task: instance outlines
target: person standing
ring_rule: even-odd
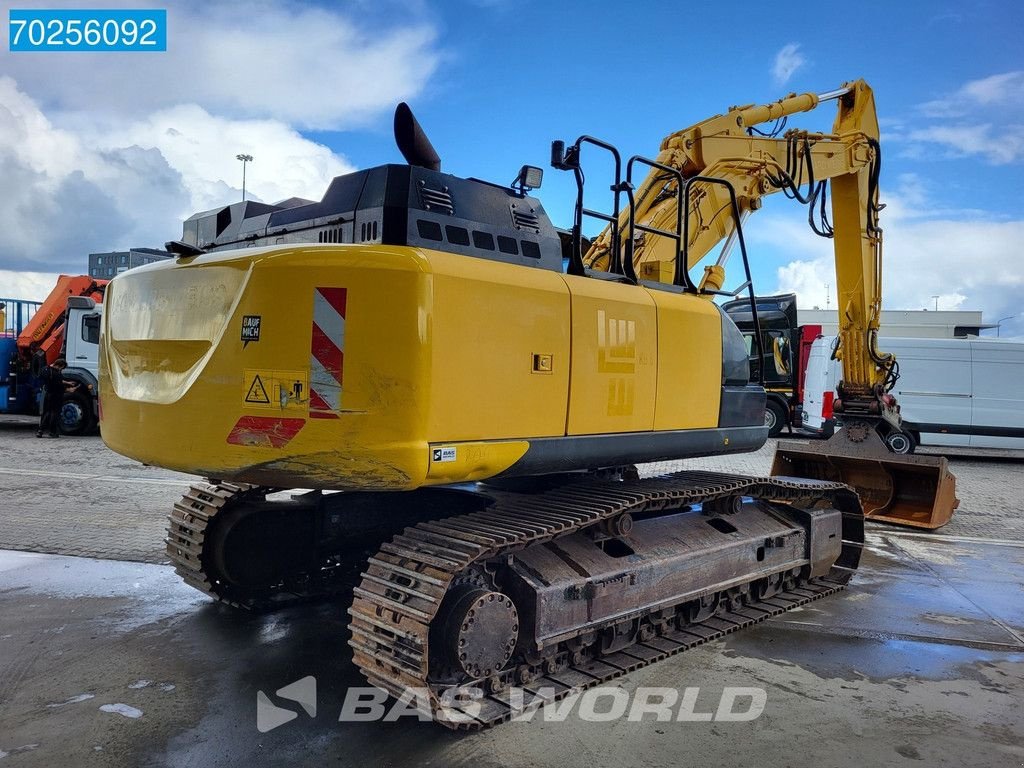
[[[45,390],[42,379],[43,372],[48,365],[45,352],[42,350],[38,341],[33,340],[29,346],[29,373],[38,388],[36,396],[36,409],[41,417],[43,410],[43,405]]]
[[[59,425],[58,417],[62,406],[65,391],[76,389],[78,385],[71,382],[65,382],[63,378],[63,371],[66,367],[66,361],[62,358],[58,358],[53,364],[42,369],[40,379],[43,390],[43,397],[42,410],[37,437],[44,437],[44,431],[48,431],[47,437],[56,438],[60,436],[58,429]]]

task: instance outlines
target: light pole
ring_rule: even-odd
[[[997,320],[997,338],[1000,337],[1001,325],[1003,321],[1015,318],[1017,314],[1009,316]]]
[[[935,300],[935,306],[934,304],[935,311],[938,311],[938,299],[941,297],[938,295],[934,295],[930,297]]]
[[[246,163],[253,161],[253,157],[249,154],[236,154],[236,159],[242,162],[243,166],[242,195],[242,201],[245,201],[245,189],[246,167]]]

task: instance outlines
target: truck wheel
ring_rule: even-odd
[[[77,436],[87,433],[92,425],[92,415],[91,404],[85,396],[74,392],[65,394],[58,416],[58,425],[61,432],[66,435]]]
[[[770,400],[766,403],[765,416],[765,424],[769,429],[768,437],[776,437],[781,433],[787,422],[787,417],[783,408],[776,401]]]
[[[915,439],[908,433],[893,430],[885,438],[885,442],[889,450],[896,454],[904,455],[913,453],[916,446]]]

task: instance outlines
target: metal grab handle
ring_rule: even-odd
[[[625,189],[629,205],[629,233],[625,263],[629,276],[636,280],[633,256],[635,245],[635,232],[638,228],[642,232],[668,237],[676,242],[675,258],[677,266],[683,249],[683,208],[677,199],[677,211],[675,232],[671,233],[654,227],[635,223],[636,209],[632,174],[635,162],[675,176],[677,183],[677,194],[684,190],[684,180],[681,172],[677,169],[635,154],[628,161],[626,174]],[[689,278],[688,272],[684,271],[684,280],[683,287],[689,292],[696,292],[696,287]]]
[[[675,284],[680,285],[689,280],[688,269],[689,227],[689,204],[691,188],[696,183],[718,184],[725,187],[729,194],[731,209],[735,223],[737,237],[740,247],[745,273],[745,284],[736,290],[737,295],[745,287],[747,288],[759,360],[764,358],[764,348],[746,247],[742,229],[742,220],[734,187],[728,180],[711,177],[695,176],[686,180],[682,205],[685,214],[683,222],[683,248],[681,256],[676,263]],[[764,385],[764,373],[762,365],[759,374],[759,384]],[[722,294],[718,291],[708,291],[708,293]]]
[[[583,217],[587,216],[604,221],[609,225],[611,238],[611,255],[609,263],[609,272],[627,277],[635,282],[635,277],[631,278],[623,270],[619,238],[620,195],[622,191],[621,172],[621,157],[619,151],[611,144],[584,134],[567,150],[563,150],[560,142],[555,142],[552,146],[552,165],[560,170],[573,170],[577,191],[577,198],[574,214],[572,248],[568,273],[581,276],[586,274],[581,245]],[[615,164],[615,180],[611,188],[614,193],[612,214],[610,215],[584,207],[584,180],[580,160],[582,144],[590,144],[607,151],[613,156]]]

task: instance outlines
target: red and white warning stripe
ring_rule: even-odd
[[[309,393],[311,418],[337,418],[341,407],[345,335],[345,321],[347,294],[347,288],[317,287],[314,292],[311,346]]]

